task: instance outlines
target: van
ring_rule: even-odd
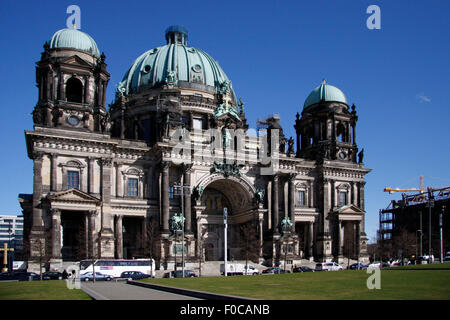
[[[315,269],[317,271],[336,271],[343,270],[343,267],[338,264],[334,262],[328,262],[326,263],[317,263]]]

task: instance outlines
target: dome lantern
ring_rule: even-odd
[[[188,32],[186,28],[180,25],[174,25],[167,28],[165,33],[165,37],[168,45],[172,44],[176,44],[187,45]]]

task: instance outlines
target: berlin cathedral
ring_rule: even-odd
[[[105,104],[106,91],[110,78],[105,57],[91,36],[74,28],[59,30],[44,44],[40,59],[36,64],[37,103],[32,112],[34,128],[25,132],[27,154],[33,161],[33,194],[19,194],[25,222],[25,237],[30,261],[37,260],[44,250],[52,269],[58,269],[64,262],[98,258],[115,259],[154,258],[158,268],[172,268],[183,251],[186,263],[223,260],[226,246],[228,259],[241,260],[248,258],[266,266],[278,266],[283,259],[292,264],[308,261],[342,261],[346,258],[367,260],[367,237],[365,231],[364,176],[371,171],[363,166],[363,151],[356,144],[357,113],[341,90],[323,81],[306,97],[302,110],[293,105],[292,112],[296,137],[285,137],[278,115],[269,116],[259,134],[250,134],[242,100],[236,97],[230,80],[216,61],[205,51],[188,45],[188,32],[183,26],[170,26],[165,32],[165,44],[142,53],[132,64],[117,87],[114,100],[109,106]],[[182,216],[182,234],[173,221]],[[224,230],[227,230],[227,245],[224,244]],[[224,211],[228,227],[224,228]]]

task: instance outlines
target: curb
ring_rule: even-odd
[[[177,294],[189,296],[201,299],[210,300],[257,300],[250,298],[237,296],[218,294],[207,292],[202,291],[192,290],[181,288],[170,287],[166,286],[147,283],[130,280],[127,280],[127,284],[139,286],[148,288],[158,290],[164,291]]]

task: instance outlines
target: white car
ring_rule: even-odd
[[[329,262],[327,263],[317,263],[315,269],[317,271],[336,271],[343,270],[343,267],[338,264],[334,262]]]
[[[376,269],[380,269],[381,263],[382,262],[376,261],[373,262],[369,264],[367,269],[370,270]]]
[[[368,265],[368,270],[385,268],[390,267],[390,264],[389,264],[385,262],[375,261]]]

